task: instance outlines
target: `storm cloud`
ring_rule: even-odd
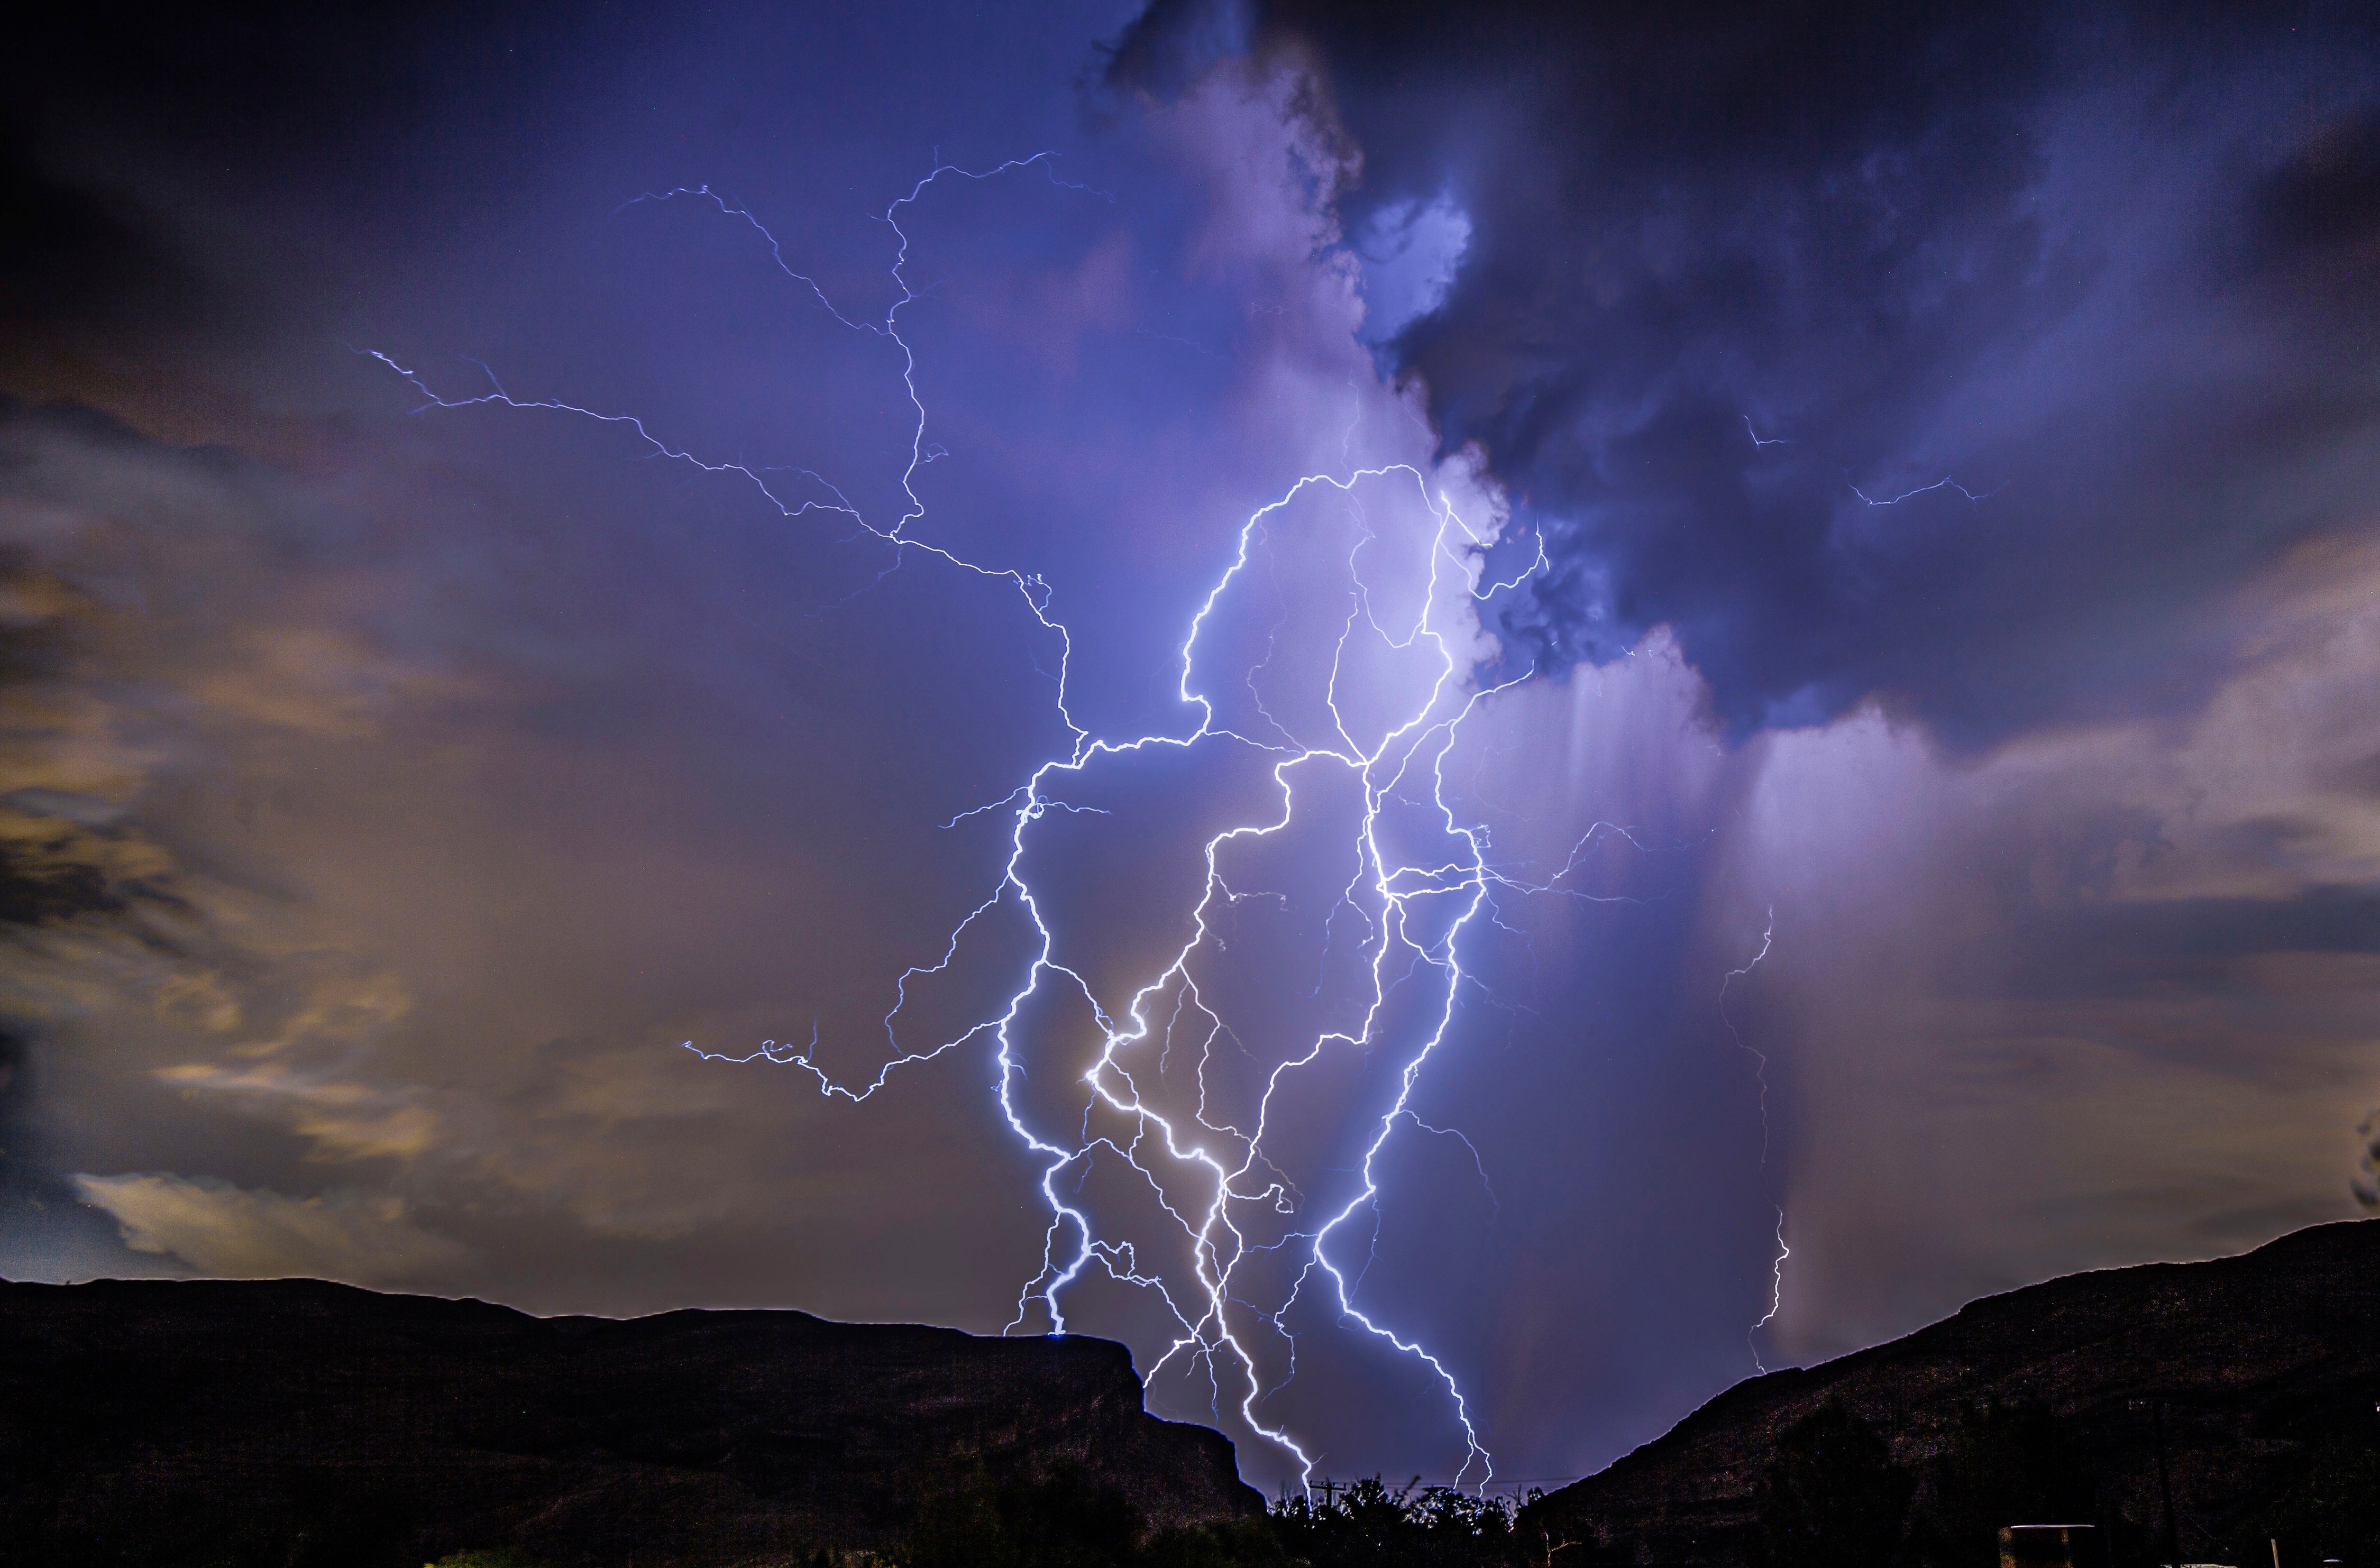
[[[1448,504],[1502,541],[1446,558],[1525,585],[1460,608],[1456,690],[1484,691],[1439,776],[1495,877],[1446,1029],[1378,1157],[1354,1301],[1445,1357],[1506,1477],[1565,1479],[1627,1450],[1755,1367],[1836,1354],[2064,1270],[2231,1251],[2360,1208],[2380,1085],[2380,581],[2374,38],[2345,8],[2171,19],[2121,7],[1450,8],[1096,4],[974,10],[907,7],[262,9],[128,27],[102,5],[0,61],[9,91],[0,474],[0,1270],[22,1275],[306,1272],[586,1312],[759,1304],[1002,1331],[1048,1246],[1038,1168],[1002,1120],[985,1017],[1034,945],[1012,900],[925,978],[1002,874],[1012,790],[1074,734],[1183,733],[1182,640],[1252,516],[1303,477],[1402,462],[1427,484],[1312,492],[1261,530],[1195,662],[1233,724],[1271,740],[1379,717],[1314,699],[1355,622],[1343,574],[1406,603],[1412,520]],[[1108,999],[1173,930],[1197,829],[1264,796],[1262,767],[1203,756],[1087,770],[1026,836],[1066,953]],[[1346,881],[1289,833],[1229,852],[1213,982],[1243,1009],[1217,1082],[1304,1038]],[[1297,1374],[1264,1409],[1315,1439],[1326,1471],[1451,1475],[1464,1456],[1442,1383],[1320,1303],[1302,1297]],[[1309,1080],[1294,1180],[1342,1185],[1393,1061],[1351,1049]],[[1020,1104],[1075,1125],[1087,1022],[1055,1003],[1019,1030]],[[1069,1298],[1070,1323],[1159,1360],[1177,1330],[1144,1292],[1096,1278]],[[1198,1366],[1175,1356],[1151,1405],[1232,1429],[1252,1480],[1292,1473]],[[846,1084],[945,1039],[860,1107],[823,1096],[787,1045]],[[1084,1163],[1086,1202],[1141,1200],[1126,1171]],[[870,532],[917,505],[917,531],[986,574]],[[1351,691],[1395,664],[1360,637]],[[870,328],[900,298],[907,349]]]
[[[1551,537],[1558,565],[1504,626],[1518,646],[1553,666],[1617,657],[1658,625],[1671,627],[1731,731],[1823,722],[1874,698],[1966,748],[2046,724],[2191,707],[2238,652],[2203,630],[2206,601],[2303,542],[2367,528],[2380,396],[2369,371],[2380,327],[2380,120],[2370,18],[2350,7],[2309,5],[2240,13],[2018,6],[1339,7],[1290,3],[1249,7],[1251,48],[1311,56],[1364,163],[1361,187],[1343,200],[1352,228],[1451,200],[1468,223],[1467,245],[1443,299],[1387,346],[1391,365],[1420,377],[1448,444],[1474,442]],[[1118,75],[1158,75],[1213,29],[1208,6],[1159,4],[1118,50]]]

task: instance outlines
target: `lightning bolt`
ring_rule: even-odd
[[[1727,973],[1719,989],[1718,1003],[1722,1020],[1739,1049],[1755,1058],[1763,1138],[1759,1166],[1764,1171],[1771,1144],[1767,1105],[1767,1054],[1745,1042],[1726,1012],[1725,1003],[1728,991],[1735,978],[1747,977],[1770,954],[1774,934],[1774,906],[1768,908],[1759,949],[1746,964]],[[1781,1310],[1782,1266],[1791,1254],[1784,1237],[1785,1212],[1779,1205],[1775,1234],[1777,1251],[1772,1260],[1772,1297],[1768,1310],[1747,1330],[1746,1340],[1758,1371],[1765,1374],[1767,1369],[1757,1349],[1756,1336]]]
[[[1849,486],[1854,495],[1870,508],[1889,507],[1921,495],[1946,489],[1953,491],[1974,504],[1998,494],[1999,488],[1978,493],[1955,481],[1954,477],[1947,476],[1930,484],[1917,487],[1888,498],[1871,497],[1855,485]],[[1775,443],[1759,443],[1755,436],[1755,444],[1771,444]]]
[[[778,268],[846,330],[880,338],[897,355],[913,417],[898,518],[879,524],[820,474],[795,469],[808,489],[795,493],[759,467],[704,458],[654,432],[639,416],[511,394],[485,366],[490,391],[450,399],[386,353],[368,351],[427,398],[419,411],[490,406],[555,412],[621,427],[657,456],[748,483],[784,517],[839,515],[893,547],[892,572],[915,551],[954,570],[1011,585],[1036,626],[1059,640],[1056,708],[1071,741],[1005,796],[950,820],[1006,812],[1009,847],[996,884],[948,933],[937,957],[901,971],[881,1022],[890,1053],[869,1080],[842,1082],[816,1063],[817,1025],[806,1045],[770,1041],[740,1057],[684,1047],[707,1060],[770,1063],[808,1072],[821,1095],[861,1103],[896,1072],[989,1037],[995,1050],[997,1108],[1040,1169],[1038,1187],[1050,1213],[1038,1270],[1020,1289],[1014,1331],[1039,1307],[1055,1333],[1066,1331],[1063,1294],[1090,1270],[1155,1295],[1172,1318],[1175,1337],[1147,1372],[1151,1380],[1177,1356],[1204,1372],[1219,1408],[1226,1378],[1235,1386],[1239,1417],[1311,1477],[1318,1456],[1263,1407],[1295,1374],[1295,1339],[1282,1320],[1313,1284],[1337,1319],[1425,1368],[1442,1387],[1465,1449],[1455,1483],[1493,1478],[1493,1463],[1461,1383],[1440,1356],[1358,1302],[1366,1267],[1354,1258],[1368,1214],[1376,1246],[1381,1192],[1376,1163],[1399,1129],[1461,1139],[1488,1186],[1487,1162],[1461,1132],[1423,1122],[1413,1105],[1424,1068],[1446,1039],[1466,983],[1461,943],[1499,893],[1577,893],[1518,881],[1491,867],[1488,829],[1463,818],[1450,801],[1444,766],[1463,724],[1489,699],[1529,676],[1479,686],[1468,650],[1478,602],[1515,587],[1546,566],[1543,544],[1510,581],[1488,581],[1484,559],[1498,532],[1466,523],[1428,473],[1402,462],[1303,476],[1240,524],[1233,557],[1199,603],[1178,647],[1177,698],[1193,720],[1181,733],[1095,736],[1068,709],[1074,641],[1040,574],[970,560],[911,531],[925,514],[916,477],[936,456],[902,315],[923,296],[909,284],[904,213],[941,179],[985,180],[1034,167],[1067,188],[1046,152],[978,171],[941,163],[879,215],[895,234],[894,299],[880,319],[845,313],[745,206],[700,185],[647,193],[623,205],[694,201],[756,232]],[[1098,810],[1069,802],[1069,785],[1115,759],[1217,748],[1242,749],[1270,769],[1272,808],[1208,836],[1188,937],[1115,1007],[1060,955],[1060,935],[1026,868],[1028,837],[1053,814]],[[1199,966],[1223,945],[1214,919],[1235,901],[1222,859],[1290,830],[1299,804],[1333,778],[1353,785],[1357,804],[1345,843],[1355,868],[1324,925],[1325,964],[1342,914],[1356,916],[1365,985],[1354,1017],[1320,1029],[1269,1067],[1247,1127],[1208,1119],[1207,1068],[1230,1027],[1199,989]],[[1244,684],[1267,728],[1254,735],[1225,722],[1197,675],[1201,640],[1259,545],[1299,502],[1337,496],[1356,515],[1358,537],[1345,557],[1349,605],[1320,694],[1329,731],[1300,741],[1267,708],[1250,669]],[[1296,1074],[1333,1054],[1389,1052],[1398,1069],[1354,1169],[1354,1195],[1267,1240],[1250,1223],[1298,1218],[1301,1195],[1267,1151],[1277,1091]],[[899,1020],[915,983],[949,971],[977,926],[1005,907],[1029,922],[1033,952],[1013,991],[960,1032],[916,1049],[903,1043]],[[1033,1004],[1069,992],[1087,1004],[1101,1043],[1077,1078],[1085,1096],[1078,1131],[1038,1127],[1019,1103]],[[1145,1262],[1146,1239],[1106,1234],[1078,1195],[1102,1155],[1138,1173],[1178,1231],[1189,1277]],[[1381,493],[1427,521],[1403,544],[1427,563],[1419,611],[1401,619],[1378,610],[1364,553],[1383,541],[1363,509],[1365,497]],[[1342,680],[1352,649],[1364,639],[1424,664],[1393,712],[1368,730],[1342,708]],[[1142,1092],[1135,1072],[1160,1075],[1184,1015],[1203,1027],[1195,1110],[1171,1112]],[[1297,1266],[1286,1295],[1266,1307],[1244,1293],[1250,1267],[1285,1253]],[[1256,1334],[1268,1331],[1281,1342],[1289,1373],[1269,1380]],[[1428,815],[1436,843],[1425,839],[1390,814],[1415,807]],[[1418,1025],[1400,1034],[1390,999],[1410,992]],[[1093,1130],[1100,1112],[1132,1136]]]
[[[1777,1251],[1772,1260],[1772,1299],[1768,1310],[1747,1330],[1747,1343],[1751,1347],[1757,1371],[1764,1374],[1768,1370],[1757,1350],[1755,1335],[1773,1320],[1781,1308],[1782,1267],[1791,1255],[1784,1235],[1785,1215],[1781,1206],[1776,1209],[1777,1223],[1774,1234]]]

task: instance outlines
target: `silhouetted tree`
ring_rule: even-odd
[[[1293,1497],[1273,1511],[1272,1525],[1283,1550],[1318,1568],[1435,1568],[1439,1565],[1486,1568],[1522,1562],[1511,1513],[1500,1500],[1484,1498],[1443,1487],[1390,1489],[1378,1477],[1355,1483],[1326,1502]]]

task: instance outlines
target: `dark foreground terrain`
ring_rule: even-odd
[[[1523,1534],[1574,1544],[1553,1559],[1564,1568],[1598,1563],[1800,1565],[1992,1564],[1997,1525],[2022,1522],[2095,1523],[2113,1567],[2168,1562],[2270,1564],[2276,1541],[2283,1568],[2315,1568],[2325,1558],[2380,1568],[2380,1220],[2312,1227],[2236,1258],[2082,1273],[1989,1298],[1911,1336],[1822,1365],[1747,1380],[1715,1398],[1665,1436],[1523,1512]],[[2172,1537],[2168,1537],[2159,1450],[2172,1501]]]
[[[679,1312],[644,1319],[531,1319],[507,1309],[303,1282],[0,1285],[0,1564],[416,1568],[1995,1568],[2001,1524],[2093,1523],[2104,1548],[2085,1568],[2194,1562],[2380,1568],[2380,1221],[2315,1227],[2237,1258],[2080,1274],[1985,1300],[1910,1337],[1824,1365],[1743,1382],[1599,1475],[1511,1513],[1490,1501],[1372,1483],[1265,1513],[1220,1434],[1148,1416],[1125,1351],[1096,1339],[980,1340],[941,1330],[832,1324],[793,1312]]]
[[[1260,1515],[1262,1498],[1238,1481],[1232,1444],[1213,1430],[1150,1417],[1126,1350],[1096,1338],[987,1339],[921,1327],[841,1325],[791,1311],[683,1311],[638,1319],[539,1319],[484,1303],[381,1295],[313,1281],[0,1283],[0,1561],[7,1563],[414,1567],[458,1551],[501,1548],[552,1568],[640,1568],[801,1561],[819,1546],[880,1547],[906,1535],[928,1501],[963,1482],[988,1499],[1057,1478],[1154,1526]]]

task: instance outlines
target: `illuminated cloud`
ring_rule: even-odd
[[[1351,246],[1362,261],[1366,314],[1359,334],[1367,344],[1385,345],[1444,303],[1471,239],[1471,221],[1460,206],[1442,193],[1428,201],[1408,199],[1376,209]]]
[[[344,1193],[300,1199],[266,1190],[245,1190],[219,1180],[159,1173],[78,1174],[71,1181],[81,1200],[104,1210],[117,1222],[126,1245],[138,1252],[170,1256],[210,1276],[227,1278],[325,1277],[364,1283],[397,1283],[431,1271],[446,1271],[467,1257],[464,1248],[409,1222],[398,1199]]]

